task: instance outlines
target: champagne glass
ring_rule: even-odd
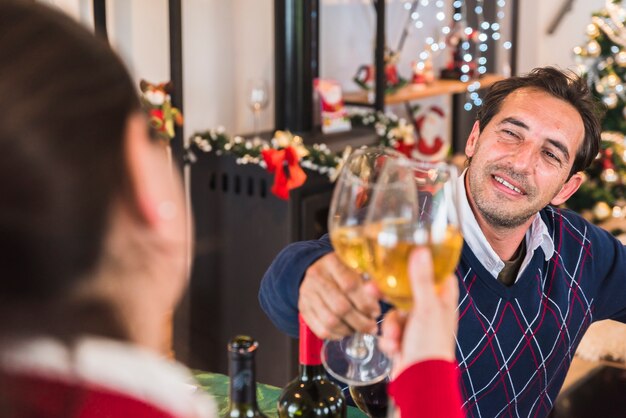
[[[331,242],[338,257],[347,266],[366,278],[370,272],[372,261],[363,226],[368,206],[375,188],[375,183],[386,160],[400,158],[400,154],[393,150],[378,147],[360,149],[351,154],[344,166],[336,183],[330,207],[328,225]],[[357,333],[338,341],[327,340],[322,349],[322,360],[328,373],[340,381],[352,386],[370,385],[384,380],[390,371],[390,361],[377,347],[377,336],[368,334]]]
[[[436,286],[440,286],[455,269],[459,259],[463,243],[460,225],[459,192],[457,185],[457,171],[455,166],[444,163],[417,162],[402,158],[387,161],[382,171],[369,207],[366,222],[367,239],[370,244],[372,264],[372,277],[387,301],[395,305],[398,309],[407,311],[411,308],[413,299],[408,274],[408,262],[411,251],[418,246],[428,246],[432,253]]]
[[[263,79],[256,78],[248,81],[247,92],[247,102],[253,113],[253,119],[254,139],[259,139],[260,125],[260,119],[261,111],[267,107],[269,103],[269,90],[268,83]]]

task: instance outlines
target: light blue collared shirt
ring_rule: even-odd
[[[460,197],[462,232],[466,243],[484,267],[496,278],[505,265],[492,248],[485,237],[477,222],[468,200],[465,187],[465,181],[466,169],[458,179],[458,186],[460,193]],[[525,239],[527,251],[525,257],[517,274],[516,281],[530,262],[536,249],[541,247],[544,253],[546,261],[552,258],[554,251],[554,244],[548,232],[547,227],[538,212],[534,218],[532,223],[525,235]]]

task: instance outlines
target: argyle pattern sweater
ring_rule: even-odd
[[[626,248],[607,232],[589,223],[573,212],[548,207],[539,212],[554,242],[555,254],[547,262],[541,247],[536,250],[531,261],[513,286],[507,287],[496,280],[482,265],[466,244],[463,248],[461,258],[456,272],[460,287],[459,306],[459,327],[456,339],[463,405],[468,417],[547,417],[561,387],[575,351],[586,329],[596,320],[611,319],[626,322]],[[295,243],[285,248],[270,266],[262,281],[259,296],[261,306],[278,328],[293,336],[297,336],[297,304],[299,284],[308,266],[318,258],[333,250],[326,236],[319,240]]]

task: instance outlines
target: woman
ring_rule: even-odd
[[[456,363],[454,334],[457,326],[458,285],[455,276],[450,276],[438,292],[435,287],[432,260],[430,253],[426,248],[418,248],[411,255],[409,269],[414,301],[412,310],[406,316],[394,310],[387,314],[383,323],[383,335],[380,341],[381,348],[393,360],[395,377],[389,387],[389,392],[399,410],[402,418],[420,417],[425,418],[433,417],[458,418],[464,417],[459,384],[459,374]]]
[[[127,71],[109,47],[63,14],[31,1],[2,0],[0,8],[0,258],[0,416],[20,417],[127,416],[156,417],[216,417],[213,401],[190,389],[191,377],[184,367],[162,359],[157,353],[165,337],[164,316],[173,309],[186,285],[184,202],[179,178],[170,174],[163,145],[149,137],[146,122]]]

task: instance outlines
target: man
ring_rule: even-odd
[[[547,416],[561,386],[578,343],[592,321],[609,318],[626,322],[626,249],[608,233],[590,224],[574,213],[557,208],[575,192],[583,181],[581,173],[597,155],[600,142],[600,128],[594,102],[583,79],[549,67],[537,69],[524,76],[510,78],[495,84],[486,96],[466,145],[468,167],[459,181],[465,192],[462,204],[464,246],[456,273],[460,287],[457,359],[462,377],[462,390],[467,416]],[[373,331],[380,309],[374,301],[376,293],[338,261],[325,237],[318,241],[295,243],[283,250],[266,273],[260,291],[260,303],[277,326],[291,335],[295,334],[296,312],[300,310],[315,333],[325,338],[339,338],[354,331]]]

